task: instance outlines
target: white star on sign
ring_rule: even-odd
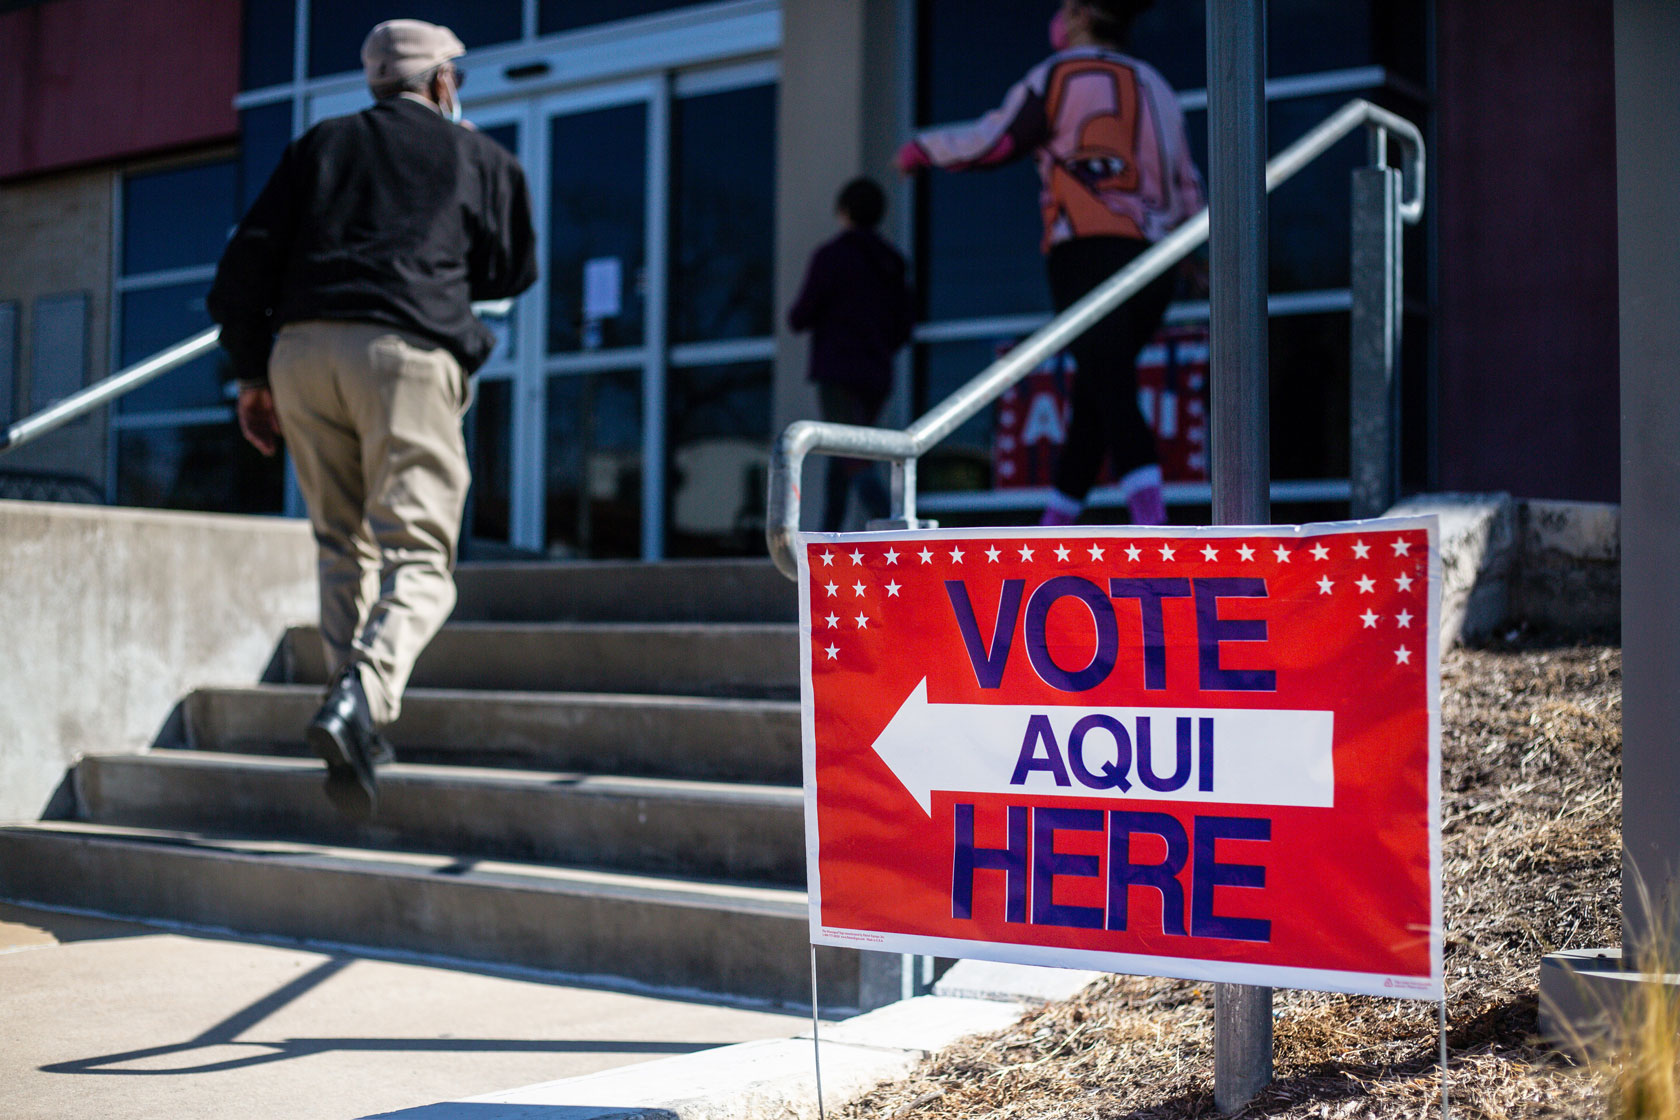
[[[1380,617],[1373,611],[1368,609],[1366,613],[1360,616],[1365,628],[1374,628]]]
[[[1398,626],[1408,629],[1413,617],[1409,611],[1402,610],[1396,617],[1396,622]]]
[[[1409,664],[1410,660],[1410,651],[1405,647],[1400,647],[1395,651],[1396,661],[1397,664]]]
[[[1320,542],[1312,548],[1311,551],[1315,559],[1321,561],[1328,559],[1329,553],[1329,549]]]
[[[894,581],[885,586],[890,597],[897,597],[902,586]]]
[[[1134,545],[1129,547],[1125,550],[1129,561],[1136,561],[1140,559],[1141,553],[1141,549]]]
[[[1022,546],[1018,553],[1023,561],[1030,562],[1034,554],[1034,550],[1026,546]]]
[[[849,555],[854,565],[861,565],[863,558],[861,551],[855,551]]]
[[[900,554],[894,549],[890,549],[885,555],[886,562],[890,565],[895,565]]]
[[[1246,561],[1252,561],[1255,549],[1246,545],[1238,547],[1238,552],[1241,560]]]
[[[1373,578],[1366,576],[1361,576],[1356,582],[1361,593],[1373,593],[1375,582]]]
[[[1408,555],[1409,549],[1409,542],[1403,539],[1397,539],[1392,544],[1395,557]]]
[[[923,564],[928,564],[932,562],[933,554],[931,550],[924,548],[918,554]]]
[[[868,618],[860,612],[860,614],[856,616],[857,628],[862,629],[867,628]]]
[[[1329,577],[1325,576],[1320,579],[1317,583],[1319,588],[1323,594],[1330,594],[1333,584]]]
[[[1104,551],[1100,546],[1092,545],[1088,550],[1092,560],[1101,560],[1103,556]]]
[[[1070,551],[1066,546],[1058,546],[1055,550],[1058,560],[1063,561],[1067,561],[1069,557]]]
[[[862,597],[865,593],[867,585],[860,581],[853,586],[853,589],[858,597]]]
[[[839,621],[839,617],[832,613],[826,617],[826,621],[828,628],[837,628]]]
[[[1361,540],[1355,542],[1352,548],[1355,558],[1360,559],[1367,559],[1371,547]]]
[[[837,646],[831,645],[826,648],[827,657],[831,660],[837,658],[839,650]]]
[[[1171,560],[1175,558],[1175,552],[1170,545],[1163,545],[1160,550],[1160,555],[1163,560]]]
[[[950,554],[951,560],[956,563],[961,563],[963,555],[962,549],[954,547]]]
[[[1214,561],[1217,557],[1217,550],[1210,544],[1202,549],[1202,554],[1205,559],[1209,561]]]
[[[1405,574],[1396,577],[1397,589],[1401,591],[1405,591],[1410,590],[1413,580],[1411,576]]]
[[[1278,561],[1284,563],[1289,562],[1290,554],[1286,547],[1280,544],[1275,551],[1275,555]]]
[[[820,554],[825,566],[832,566],[833,562],[834,554],[830,552]]]
[[[838,585],[832,582],[831,582],[826,585],[827,594],[831,597],[837,595],[838,589]]]
[[[1000,557],[1000,550],[994,546],[986,550],[986,554],[989,562],[996,563]]]

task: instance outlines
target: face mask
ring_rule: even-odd
[[[462,120],[462,108],[458,94],[452,94],[449,107],[445,114],[452,123],[460,124]]]
[[[1068,34],[1063,10],[1058,9],[1049,22],[1048,35],[1050,45],[1054,51],[1061,51],[1068,48]]]

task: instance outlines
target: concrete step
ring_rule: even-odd
[[[490,563],[461,565],[456,575],[459,598],[452,618],[458,621],[793,622],[797,620],[796,588],[766,560],[680,560],[654,562]]]
[[[445,626],[419,658],[410,684],[417,687],[535,691],[623,692],[790,699],[798,696],[797,626],[782,624],[459,623]],[[324,684],[327,672],[317,627],[296,627],[288,632],[282,652],[287,681]]]
[[[453,853],[466,860],[507,859],[724,880],[801,886],[804,880],[803,798],[801,788],[475,768],[397,764],[380,769],[380,809],[374,821],[362,825],[339,815],[322,793],[324,766],[317,760],[156,749],[144,755],[86,756],[74,770],[79,817],[108,825],[218,832],[349,846]]]
[[[546,969],[577,975],[795,1006],[808,1005],[811,968],[806,894],[798,889],[742,886],[524,864],[67,822],[0,827],[0,898],[266,935]],[[857,952],[822,948],[817,955],[824,1010],[875,1005],[859,981],[869,968]]]
[[[493,766],[720,781],[798,784],[802,776],[799,704],[793,701],[613,694],[544,693],[427,689],[409,690],[401,717],[388,731],[402,762]],[[322,699],[320,687],[311,685],[261,685],[256,687],[207,689],[192,693],[182,705],[182,721],[162,745],[195,747],[213,751],[297,755],[306,753],[300,735]]]

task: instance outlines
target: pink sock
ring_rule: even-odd
[[[1164,525],[1167,521],[1163,493],[1160,485],[1151,485],[1138,488],[1127,502],[1132,523],[1138,525]]]
[[[1083,507],[1083,501],[1069,496],[1057,490],[1052,490],[1039,524],[1048,527],[1070,525],[1077,519]]]

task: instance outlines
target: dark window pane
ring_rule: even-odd
[[[481,128],[480,131],[486,136],[494,140],[516,156],[519,152],[518,143],[518,124],[510,122]]]
[[[995,171],[960,174],[937,173],[922,177],[925,207],[923,245],[918,257],[924,264],[917,288],[926,293],[925,319],[936,320],[1050,310],[1040,246],[1042,227],[1037,202],[1039,182],[1030,164],[1022,162]]]
[[[1349,317],[1344,313],[1273,317],[1269,324],[1269,344],[1272,478],[1289,479],[1345,477],[1347,473],[1349,437],[1348,425]]]
[[[641,554],[643,402],[639,369],[596,374],[551,376],[548,383],[546,475],[546,532],[548,553],[556,558],[631,558]]]
[[[645,244],[646,110],[642,102],[553,119],[551,126],[548,349],[552,353],[639,345],[643,341],[644,299],[642,284]]]
[[[994,430],[996,405],[988,405],[927,454],[918,466],[918,485],[930,492],[984,490],[992,487],[992,435]],[[945,399],[998,358],[1016,339],[1012,337],[933,344],[917,347],[913,412],[919,416]]]
[[[309,71],[310,77],[361,70],[360,48],[370,30],[379,23],[393,18],[412,18],[448,26],[470,51],[522,38],[522,3],[518,0],[475,0],[471,4],[446,0],[311,0],[309,11]]]
[[[117,431],[117,502],[122,505],[232,513],[279,513],[282,507],[283,457],[264,458],[247,444],[232,421],[231,414],[227,423],[179,428],[135,429]]]
[[[239,214],[247,211],[271,176],[291,138],[292,106],[290,101],[243,110],[240,115],[241,147],[238,166]]]
[[[465,521],[469,539],[506,542],[509,538],[512,477],[512,383],[507,380],[489,380],[481,378],[477,380],[475,400],[464,425],[472,478]]]
[[[125,367],[198,333],[210,326],[204,298],[210,284],[206,281],[122,293],[119,362]],[[218,373],[226,357],[219,349],[167,374],[119,399],[117,408],[123,413],[212,406],[228,403]]]
[[[241,85],[244,90],[290,82],[293,76],[295,32],[295,0],[244,0],[242,35],[243,39]]]
[[[771,414],[771,366],[767,363],[746,363],[725,366],[671,370],[668,385],[668,459],[667,553],[672,556],[761,555],[764,547],[765,501]]]
[[[237,162],[228,160],[196,166],[125,176],[123,184],[123,269],[124,275],[216,263],[237,217]]]
[[[674,108],[674,256],[672,337],[678,343],[766,335],[772,332],[771,288],[774,218],[774,151],[776,86],[768,85],[678,100]]]
[[[617,21],[692,5],[696,0],[540,0],[539,15],[539,34],[548,34],[611,21]]]

